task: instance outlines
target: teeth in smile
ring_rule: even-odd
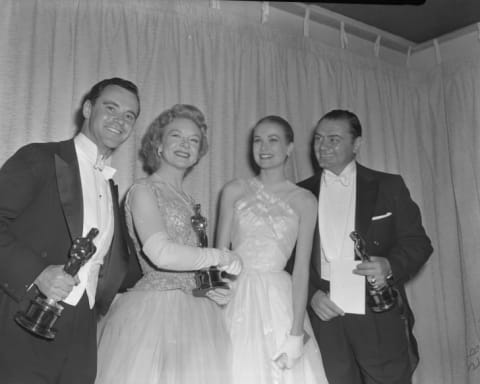
[[[176,151],[178,152],[175,152],[176,155],[183,158],[188,158],[191,156],[187,153],[183,152]]]
[[[108,130],[116,134],[121,134],[121,130],[115,128],[109,127]]]

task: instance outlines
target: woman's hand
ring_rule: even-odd
[[[303,354],[304,346],[304,334],[297,336],[289,334],[286,338],[281,346],[273,357],[274,363],[281,369],[289,369],[293,367]]]
[[[231,275],[239,275],[242,270],[243,265],[241,259],[235,252],[224,250],[224,251],[219,263],[218,268],[223,271]]]
[[[207,292],[206,296],[213,301],[218,305],[222,306],[228,304],[231,299],[232,295],[232,289],[218,288],[217,289],[213,289]]]

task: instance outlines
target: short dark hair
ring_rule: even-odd
[[[137,118],[140,113],[140,103],[139,92],[137,86],[132,82],[121,78],[115,77],[116,78],[105,79],[97,83],[90,89],[88,93],[83,96],[81,103],[79,107],[76,111],[74,115],[74,122],[77,128],[76,133],[77,134],[82,131],[82,126],[85,120],[83,113],[83,107],[86,101],[89,100],[93,106],[103,91],[107,86],[112,85],[116,85],[121,87],[134,94],[137,100],[138,104],[138,109]]]
[[[294,140],[294,133],[292,128],[288,121],[281,117],[276,115],[270,115],[260,119],[255,125],[253,129],[254,131],[257,126],[258,126],[263,123],[267,122],[274,123],[280,126],[284,132],[287,143],[292,143]]]
[[[142,139],[139,154],[143,164],[143,169],[149,174],[153,173],[160,167],[160,159],[157,153],[158,148],[162,142],[165,127],[177,118],[185,118],[190,120],[197,125],[201,132],[201,138],[199,152],[199,159],[207,153],[208,149],[208,142],[206,133],[207,127],[203,113],[196,106],[185,104],[177,104],[172,107],[162,112],[148,127]]]
[[[355,139],[362,136],[362,127],[360,122],[358,118],[354,113],[347,110],[336,109],[330,111],[323,116],[317,123],[316,128],[323,120],[341,120],[345,121],[349,123],[351,133]]]
[[[121,87],[134,94],[137,100],[138,104],[138,111],[137,118],[140,113],[140,100],[138,88],[134,83],[128,80],[123,79],[121,78],[115,77],[113,78],[105,79],[97,83],[93,86],[85,97],[84,102],[88,100],[92,103],[92,106],[100,96],[103,90],[108,86],[112,85],[116,85]]]

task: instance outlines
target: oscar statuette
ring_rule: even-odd
[[[224,276],[225,278],[227,274],[216,267],[211,267],[195,271],[195,277],[196,287],[192,292],[194,296],[200,297],[205,296],[208,291],[217,288],[229,289],[228,283],[222,280]],[[195,204],[194,209],[194,214],[191,218],[192,226],[198,237],[198,247],[208,247],[207,226],[207,219],[201,215],[201,204]]]
[[[396,305],[398,293],[388,282],[388,278],[386,285],[379,287],[367,279],[367,294],[368,292],[367,304],[373,312],[379,313],[388,311]],[[371,261],[366,251],[365,242],[361,235],[356,231],[350,232],[350,237],[354,242],[354,248],[356,256],[360,258],[363,261]]]
[[[57,331],[53,327],[56,321],[60,316],[64,308],[53,300],[40,293],[30,302],[29,308],[24,312],[20,311],[15,315],[15,321],[23,328],[35,335],[48,340],[53,340]],[[68,274],[72,276],[76,275],[81,267],[86,263],[96,250],[93,240],[99,232],[97,228],[92,228],[89,232],[86,237],[80,237],[75,239],[69,253],[70,257],[63,269]]]

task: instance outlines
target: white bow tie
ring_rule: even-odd
[[[105,164],[105,160],[103,157],[99,156],[96,161],[93,167],[94,169],[98,171],[103,175],[106,180],[112,179],[116,171],[115,169]]]
[[[345,187],[349,186],[350,182],[349,176],[345,174],[341,175],[337,175],[331,172],[327,171],[325,171],[325,181],[327,185],[331,185],[336,182],[341,184],[341,185]]]

